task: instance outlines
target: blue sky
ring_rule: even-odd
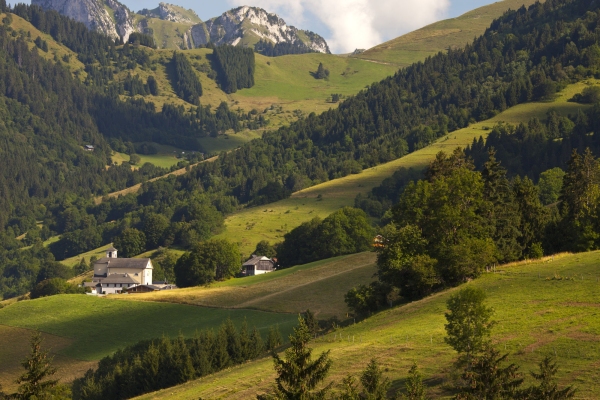
[[[217,16],[227,10],[240,5],[258,6],[281,16],[289,24],[298,28],[311,30],[322,35],[328,42],[333,53],[349,52],[357,48],[368,48],[441,19],[455,17],[475,8],[495,2],[491,0],[211,0],[164,0],[168,2],[192,9],[204,20]],[[119,0],[135,12],[143,8],[156,8],[160,0]]]

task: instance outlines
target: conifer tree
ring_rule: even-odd
[[[303,317],[311,335],[315,336],[319,328],[318,322],[314,314],[308,309],[307,309],[303,316]]]
[[[525,392],[526,398],[532,400],[561,400],[573,398],[576,392],[571,385],[563,389],[559,389],[555,377],[558,370],[556,362],[554,361],[552,357],[545,357],[539,364],[540,373],[531,372],[531,376],[539,382],[539,385],[528,388]]]
[[[276,348],[280,346],[282,343],[282,339],[281,334],[280,334],[278,325],[274,325],[276,326],[270,326],[269,331],[267,337],[267,350],[272,351]]]
[[[276,383],[276,398],[285,399],[295,399],[299,400],[310,399],[319,399],[324,397],[332,385],[331,383],[317,390],[317,388],[325,379],[333,362],[329,358],[329,351],[323,353],[315,360],[312,359],[312,349],[308,347],[311,336],[308,328],[303,318],[299,315],[299,326],[294,329],[294,334],[290,336],[290,347],[285,352],[284,359],[273,353],[274,367],[277,374]],[[258,396],[259,399],[269,398],[264,396]]]
[[[407,393],[404,399],[409,400],[425,400],[425,389],[422,381],[422,377],[419,371],[416,363],[414,363],[410,369],[408,377],[405,384],[406,391]]]
[[[264,348],[264,343],[260,333],[256,327],[254,327],[250,336],[249,353],[249,359],[253,359],[259,356],[263,352]]]
[[[363,397],[369,400],[385,400],[387,397],[387,392],[391,384],[388,378],[383,376],[383,372],[377,361],[373,357],[360,377],[360,381],[364,389]]]
[[[23,360],[21,364],[26,372],[15,381],[19,384],[17,398],[22,399],[29,399],[33,398],[40,399],[44,398],[57,384],[59,380],[45,379],[55,374],[57,370],[51,364],[52,358],[48,356],[48,351],[44,351],[41,346],[42,342],[41,332],[37,331],[30,337],[30,353],[28,357]]]
[[[482,352],[469,361],[462,376],[462,385],[458,386],[459,392],[455,399],[513,399],[520,395],[519,388],[523,381],[517,365],[513,364],[506,366],[502,366],[509,354],[502,355],[490,345],[486,345]]]
[[[361,398],[357,387],[356,382],[357,382],[355,377],[351,375],[347,375],[342,381],[341,388],[342,386],[342,391],[339,396],[339,400],[358,400]]]

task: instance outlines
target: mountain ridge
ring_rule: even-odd
[[[126,42],[132,33],[138,32],[153,36],[158,48],[191,49],[211,44],[254,47],[258,42],[265,42],[275,46],[282,44],[288,45],[281,54],[315,52],[330,54],[329,46],[323,37],[313,32],[299,29],[286,23],[282,18],[259,7],[242,6],[228,11],[205,22],[201,20],[195,12],[176,5],[162,2],[154,9],[143,9],[135,13],[116,0],[32,0],[32,5],[39,6],[45,10],[54,10],[77,21],[85,24],[88,29],[101,32],[115,40],[121,39]]]

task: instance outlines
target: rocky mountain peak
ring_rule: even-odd
[[[157,8],[151,10],[145,9],[139,11],[138,14],[142,15],[149,18],[157,18],[163,20],[179,23],[188,24],[197,24],[203,22],[194,11],[190,9],[187,10],[181,7],[172,4],[161,2]]]
[[[126,41],[134,31],[132,13],[127,7],[115,0],[32,0],[30,4],[39,6],[46,10],[54,10],[77,21],[84,23],[90,30],[97,30],[115,39],[121,37]]]

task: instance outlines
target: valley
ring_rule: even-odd
[[[501,381],[499,365],[518,364],[523,389],[539,381],[530,374],[546,356],[557,363],[556,382],[561,389],[572,384],[579,399],[599,398],[600,323],[595,310],[599,307],[600,199],[600,7],[593,0],[504,0],[423,28],[359,53],[334,56],[320,35],[288,26],[280,17],[257,7],[238,7],[204,22],[191,10],[165,3],[135,13],[115,0],[82,0],[77,9],[60,8],[58,0],[33,0],[33,6],[0,2],[0,346],[0,396],[29,389],[18,383],[31,334],[39,331],[61,384],[53,394],[58,399],[142,398],[251,398],[273,391],[276,373],[270,351],[293,364],[292,352],[307,350],[298,341],[305,326],[313,359],[325,351],[333,364],[307,389],[298,370],[298,391],[322,388],[330,382],[333,396],[350,391],[348,375],[359,378],[371,358],[389,381],[379,398],[392,398],[406,388],[409,367],[417,364],[428,398],[481,397],[486,373]],[[472,330],[461,320],[465,343],[451,343],[452,327],[446,326],[462,306],[484,328]],[[516,398],[523,393],[506,385],[494,395],[499,399]],[[355,390],[370,399],[364,373]],[[495,353],[501,358],[489,371],[484,361]],[[454,379],[464,373],[478,385]]]

